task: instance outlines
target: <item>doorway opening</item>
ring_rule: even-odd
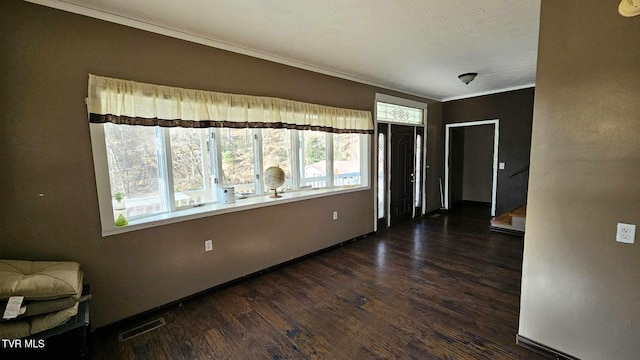
[[[481,203],[490,200],[491,208],[491,216],[495,216],[496,208],[499,133],[499,119],[449,124],[445,125],[445,154],[444,209],[448,210],[452,208],[453,204],[466,198],[472,201]],[[486,146],[487,141],[492,142],[492,153],[488,154],[488,157],[483,155],[483,151],[478,151],[479,147]],[[469,141],[465,141],[465,136],[469,136]],[[469,174],[465,180],[463,174]],[[468,158],[464,159],[465,153]],[[490,196],[488,190],[490,185]]]

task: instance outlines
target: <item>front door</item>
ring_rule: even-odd
[[[415,176],[414,171],[414,126],[391,125],[391,130],[391,186],[390,207],[391,225],[396,225],[412,218],[414,209],[414,199],[413,201]]]

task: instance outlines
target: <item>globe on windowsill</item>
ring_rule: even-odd
[[[277,166],[268,167],[264,172],[263,176],[265,184],[268,188],[274,191],[274,194],[269,197],[273,198],[279,198],[282,196],[277,194],[277,188],[283,185],[285,181],[285,175],[284,170]]]

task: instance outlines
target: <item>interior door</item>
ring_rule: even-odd
[[[414,191],[414,151],[415,147],[414,140],[414,126],[391,125],[391,182],[390,211],[391,225],[395,225],[411,219],[414,211],[414,203],[413,199]]]

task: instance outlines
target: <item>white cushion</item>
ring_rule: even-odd
[[[0,321],[0,338],[8,338],[10,339],[21,338],[54,328],[63,324],[78,313],[79,304],[77,302],[75,305],[67,309],[47,314],[40,315],[24,319],[20,319],[4,321]]]
[[[83,273],[79,264],[75,262],[26,261],[16,260],[0,260],[0,300],[5,300],[12,296],[24,296],[26,300],[49,300],[72,296],[77,298],[81,296],[82,288]]]

